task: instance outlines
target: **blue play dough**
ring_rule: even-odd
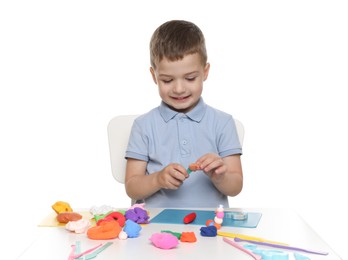
[[[217,236],[217,228],[214,226],[209,226],[207,227],[201,227],[200,229],[200,233],[202,236],[213,237]]]
[[[141,229],[142,229],[140,225],[131,220],[126,220],[125,227],[123,229],[124,232],[126,232],[129,238],[134,238],[139,236],[139,233]]]

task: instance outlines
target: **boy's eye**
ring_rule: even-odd
[[[169,80],[163,80],[162,79],[163,83],[167,84],[171,82],[173,80],[171,79]]]

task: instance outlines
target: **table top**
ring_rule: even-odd
[[[21,253],[18,259],[67,259],[71,251],[71,246],[80,240],[81,252],[102,243],[112,242],[112,245],[107,248],[98,255],[96,259],[135,259],[139,258],[148,259],[196,259],[200,258],[209,259],[228,256],[239,260],[254,258],[224,242],[222,236],[210,237],[205,237],[200,235],[200,228],[203,226],[188,224],[173,224],[152,223],[143,225],[138,237],[124,240],[117,239],[105,240],[92,240],[88,238],[86,234],[78,234],[68,231],[63,227],[38,227],[38,236],[31,241],[28,241],[28,247]],[[226,227],[223,225],[219,231],[223,232],[240,234],[263,238],[269,240],[283,242],[295,247],[324,252],[328,252],[327,256],[299,252],[301,255],[309,257],[309,259],[341,259],[330,247],[323,239],[319,237],[316,233],[296,212],[286,209],[225,209],[225,212],[232,211],[258,212],[263,214],[256,228]],[[176,248],[166,250],[155,247],[149,239],[152,234],[161,232],[163,230],[169,230],[175,232],[194,232],[198,240],[194,243],[180,242]],[[257,245],[258,249],[271,250],[279,250],[289,253],[289,259],[295,259],[294,252],[282,249],[277,249]],[[164,209],[147,209],[151,219]]]

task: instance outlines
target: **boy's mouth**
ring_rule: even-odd
[[[180,97],[171,97],[174,99],[178,101],[186,101],[184,100],[188,99],[189,96],[184,96]]]

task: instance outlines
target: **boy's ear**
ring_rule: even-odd
[[[208,63],[205,65],[204,72],[204,81],[208,78],[210,67],[210,63]]]
[[[150,67],[150,71],[154,82],[157,86],[157,80],[155,75],[155,71],[154,71],[153,67]]]

